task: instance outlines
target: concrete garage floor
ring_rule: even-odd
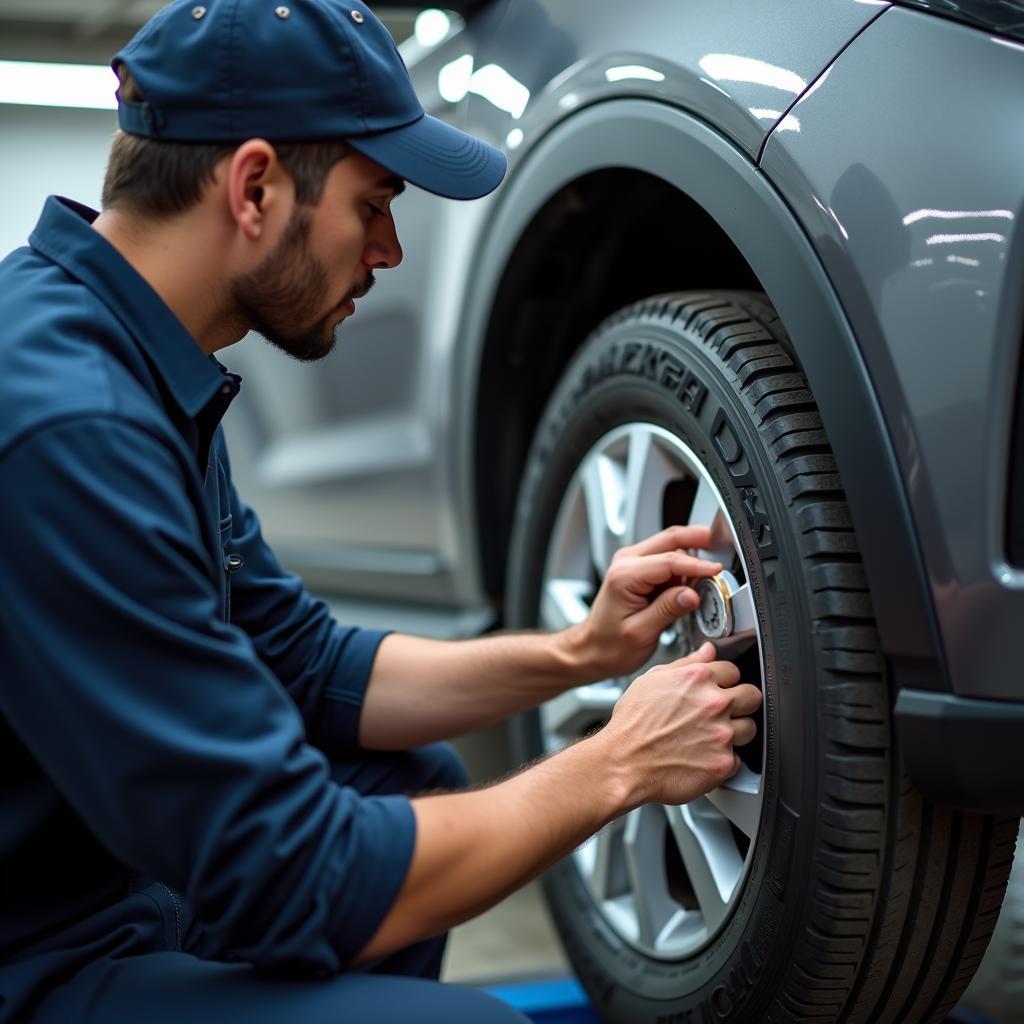
[[[532,883],[483,915],[454,929],[449,940],[442,972],[443,980],[474,984],[489,984],[523,979],[563,977],[571,973],[546,910],[539,883]]]

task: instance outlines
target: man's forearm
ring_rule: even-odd
[[[451,643],[398,634],[387,636],[377,652],[360,719],[359,742],[368,749],[402,749],[465,733],[503,720],[519,712],[534,707],[572,685],[578,685],[593,678],[593,670],[576,644],[571,630],[556,634],[540,633],[504,634]]]
[[[683,660],[654,668],[636,679],[618,702],[608,723],[598,732],[512,778],[486,789],[417,799],[412,804],[418,824],[412,862],[400,892],[381,925],[357,959],[369,960],[448,928],[485,909],[565,855],[610,820],[643,803],[684,804],[720,785],[742,765],[733,747],[751,742],[757,731],[751,716],[761,706],[761,694],[755,687],[740,683],[740,671],[730,663],[714,661],[715,651],[709,642]]]
[[[572,850],[608,822],[641,801],[633,778],[617,757],[613,739],[597,734],[501,783],[485,789],[420,798],[412,801],[417,823],[416,845],[411,867],[397,899],[372,940],[357,958],[357,963],[378,957],[425,937],[439,933],[489,908]]]

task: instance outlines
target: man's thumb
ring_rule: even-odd
[[[657,596],[650,606],[638,614],[637,622],[643,621],[646,627],[660,632],[670,626],[687,613],[698,603],[695,593],[690,587],[677,586],[668,589]]]

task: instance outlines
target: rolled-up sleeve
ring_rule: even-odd
[[[232,576],[231,618],[252,640],[258,655],[285,687],[301,713],[311,740],[328,752],[342,752],[356,747],[360,714],[377,649],[387,631],[341,626],[334,620],[326,604],[308,594],[300,578],[282,568],[271,548],[264,541],[257,515],[238,494],[230,480],[230,469],[222,432],[218,431],[215,446],[227,474],[233,521],[231,549],[242,556],[242,568]]]
[[[190,495],[199,482],[174,443],[128,421],[97,414],[42,428],[0,456],[0,559],[6,579],[1,612],[5,660],[0,709],[13,729],[95,835],[125,864],[182,891],[210,934],[227,952],[258,964],[327,975],[343,967],[370,939],[398,893],[411,858],[416,829],[410,804],[402,797],[363,797],[330,781],[325,757],[305,740],[303,719],[244,631],[222,621],[218,594],[203,545],[204,524]],[[365,652],[347,655],[343,636],[331,664],[368,658]]]

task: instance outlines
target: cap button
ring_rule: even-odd
[[[207,14],[207,8],[203,6],[197,6],[192,9],[191,14],[194,20],[200,20]]]
[[[361,12],[357,10],[353,10],[351,13],[352,20],[358,24],[362,24],[365,20],[364,16]]]
[[[290,17],[291,12],[288,7],[283,5],[275,8],[275,13],[279,19],[285,20]]]

